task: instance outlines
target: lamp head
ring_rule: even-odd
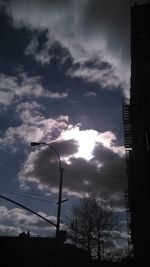
[[[37,142],[31,142],[31,146],[37,146],[41,144]]]

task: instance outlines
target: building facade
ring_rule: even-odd
[[[139,5],[136,3],[131,9],[131,79],[130,100],[130,104],[126,102],[123,105],[124,134],[126,153],[126,161],[128,180],[128,206],[131,216],[130,226],[133,249],[134,256],[137,262],[137,266],[143,267],[145,266],[149,266],[148,262],[150,258],[150,215],[149,217],[150,201],[150,3]]]

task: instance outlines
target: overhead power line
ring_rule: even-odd
[[[47,219],[41,215],[27,207],[9,198],[5,197],[1,195],[0,194],[0,198],[2,198],[6,200],[15,204],[16,205],[20,206],[20,207],[25,209],[32,213],[41,218],[47,222],[51,224],[56,227],[56,224]]]
[[[32,192],[28,192],[23,190],[16,190],[15,188],[11,188],[7,186],[0,186],[0,190],[3,189],[1,190],[6,190],[11,192],[15,192],[21,194],[32,196],[44,198],[49,198],[57,199],[57,197],[51,196],[46,196],[42,194]],[[47,200],[45,199],[46,201],[50,201],[47,199]]]
[[[83,171],[84,170],[80,171],[82,170],[70,169],[65,169],[65,171],[77,172],[81,173],[85,173],[93,175],[103,176],[114,177],[119,178],[126,179],[126,176],[118,175],[117,175],[113,174],[115,175],[103,173],[97,172]]]
[[[16,192],[14,191],[15,192],[5,189],[5,192],[8,194],[12,194],[16,196],[19,196],[32,199],[37,200],[44,202],[52,203],[56,203],[56,202],[44,199],[39,199],[41,198],[34,197],[30,195],[27,195],[23,193]],[[4,190],[3,191],[4,193]]]

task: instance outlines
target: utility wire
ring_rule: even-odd
[[[0,195],[0,198],[2,198],[19,206],[29,211],[37,216],[41,218],[47,222],[51,224],[56,227],[56,224],[49,220],[44,217],[36,212],[25,206],[11,199],[4,196]]]
[[[85,173],[94,175],[103,176],[114,177],[119,178],[126,179],[126,176],[118,175],[106,174],[102,173],[98,172],[100,173],[97,172],[83,171],[72,169],[65,169],[65,171],[77,172],[81,173]]]
[[[46,200],[47,199],[42,199],[35,197],[34,197],[27,195],[13,192],[12,190],[12,192],[6,189],[5,192],[9,194],[12,194],[16,196],[22,196],[20,197],[30,198],[35,200],[39,200],[39,201],[51,203],[56,204],[54,201]],[[3,192],[4,194],[4,191]]]
[[[39,196],[43,198],[52,198],[57,199],[57,197],[51,196],[45,196],[41,194],[29,192],[24,191],[20,190],[12,189],[11,187],[11,189],[8,187],[4,186],[0,186],[1,189],[2,187],[2,190],[7,190],[19,193],[22,193],[28,195],[35,196]]]

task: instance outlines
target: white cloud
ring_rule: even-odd
[[[13,226],[6,225],[0,224],[0,235],[3,236],[18,236],[21,232],[21,228]]]
[[[68,95],[68,93],[66,92],[58,93],[60,92],[48,92],[47,95],[49,98],[56,99],[66,98]]]
[[[68,71],[68,75],[70,75],[72,77],[82,78],[84,80],[90,82],[95,82],[99,84],[102,88],[107,88],[111,90],[113,88],[117,89],[116,88],[123,85],[122,82],[122,78],[117,75],[117,69],[116,71],[115,67],[110,69],[109,68],[100,70],[101,69],[95,68],[90,68],[86,67],[83,65],[81,65],[78,69],[74,70],[75,69],[69,69]],[[127,89],[127,85],[126,83],[126,87]],[[124,85],[125,87],[125,84]]]
[[[73,156],[76,158],[83,158],[87,160],[91,160],[94,157],[93,152],[94,149],[97,142],[98,143],[102,144],[106,147],[112,150],[113,152],[118,153],[123,156],[124,156],[125,151],[123,146],[116,146],[115,144],[116,138],[115,134],[109,131],[103,132],[104,133],[100,133],[97,131],[92,129],[88,130],[80,130],[80,128],[81,127],[77,126],[74,127],[70,125],[67,130],[63,131],[62,132],[59,138],[61,140],[68,140],[72,139],[78,142],[79,146],[78,148],[78,152]]]
[[[0,104],[7,106],[11,104],[12,102],[22,98],[23,96],[31,97],[31,96],[35,98],[40,97],[55,98],[53,99],[65,98],[69,95],[68,94],[67,92],[58,93],[60,92],[51,92],[50,90],[46,90],[43,86],[41,82],[41,77],[37,76],[28,76],[28,74],[24,72],[22,72],[17,74],[17,76],[9,76],[4,74],[0,74]]]
[[[24,143],[30,144],[30,142],[35,141],[40,141],[44,140],[46,142],[50,142],[54,139],[55,139],[59,136],[60,132],[68,127],[68,116],[59,116],[54,119],[55,118],[45,118],[41,113],[41,111],[42,107],[34,101],[32,102],[23,102],[17,105],[16,110],[22,122],[21,126],[15,127],[8,127],[6,131],[4,133],[0,140],[1,146],[5,146],[10,145],[13,149],[18,148],[17,144],[19,140]]]
[[[84,96],[85,97],[96,97],[96,93],[94,92],[88,91],[90,92],[85,93]]]
[[[101,61],[107,62],[112,66],[112,70],[103,75],[95,68],[92,72],[86,68],[73,72],[72,69],[71,75],[77,76],[82,78],[87,77],[87,72],[90,76],[89,80],[94,82],[95,81],[100,83],[106,85],[106,80],[103,79],[105,74],[113,86],[122,86],[125,93],[129,94],[130,61],[129,59],[130,49],[129,41],[130,37],[130,5],[134,2],[132,1],[116,0],[112,2],[108,0],[96,0],[92,1],[86,0],[81,1],[77,0],[61,1],[37,1],[35,5],[35,1],[21,1],[15,0],[8,6],[8,13],[12,16],[14,24],[17,27],[27,26],[30,29],[36,29],[40,31],[47,29],[47,40],[43,48],[39,51],[39,55],[36,53],[38,44],[38,41],[35,36],[26,49],[26,53],[34,55],[36,60],[44,64],[48,64],[50,57],[48,51],[52,44],[57,40],[63,47],[67,48],[75,62],[85,63],[88,60],[92,60],[94,56]]]
[[[38,47],[39,43],[38,38],[38,36],[34,36],[32,40],[31,38],[31,41],[27,47],[25,51],[25,55],[29,55],[34,57],[35,60],[39,63],[44,66],[44,65],[49,64],[52,57],[49,53],[50,48],[52,44],[53,43],[49,41],[49,40],[43,44],[42,50],[41,48],[39,51]]]
[[[1,206],[0,209],[0,215],[1,221],[13,222],[15,225],[15,226],[19,227],[17,231],[21,232],[20,229],[22,227],[28,227],[33,229],[40,228],[45,228],[49,229],[50,227],[54,229],[56,228],[52,225],[48,223],[41,218],[33,214],[30,214],[26,211],[22,209],[18,208],[8,209],[7,207],[3,206]],[[52,222],[56,223],[56,217],[54,216],[48,216],[44,213],[42,212],[38,212],[39,214],[48,220],[52,221]]]

